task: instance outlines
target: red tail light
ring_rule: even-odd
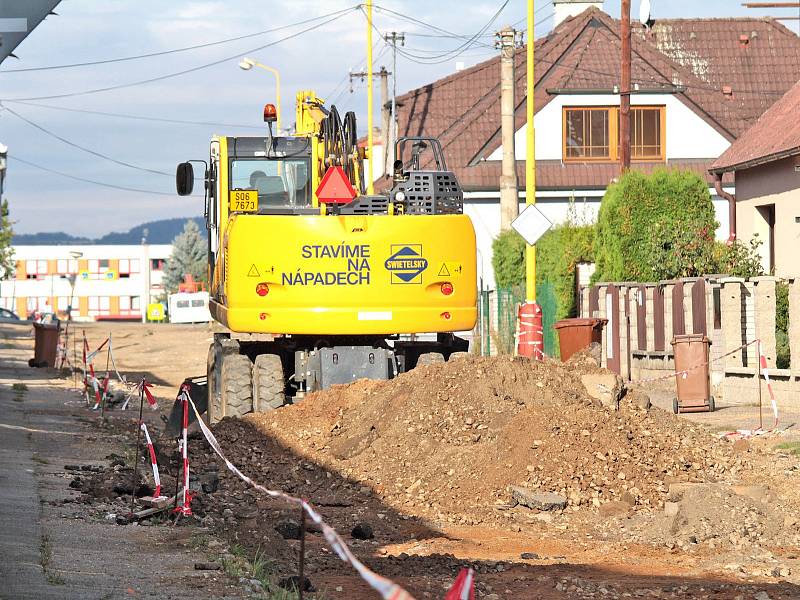
[[[453,286],[450,282],[446,282],[441,284],[440,289],[441,293],[446,296],[448,296],[452,294],[454,290]]]
[[[260,296],[263,297],[267,295],[269,293],[269,289],[267,283],[263,282],[257,284],[255,292]]]
[[[440,316],[446,320],[450,320],[451,318],[451,314],[448,312],[442,312]]]

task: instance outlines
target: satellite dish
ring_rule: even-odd
[[[640,21],[644,26],[648,26],[651,19],[651,4],[650,0],[641,0],[640,7]]]

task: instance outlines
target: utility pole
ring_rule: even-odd
[[[393,74],[386,70],[385,66],[381,66],[380,71],[376,74],[379,76],[381,88],[380,94],[381,112],[381,130],[384,146],[388,147],[389,128],[390,124],[388,89],[388,76]],[[354,90],[353,85],[353,81],[357,79],[364,81],[368,76],[367,71],[362,71],[349,74],[350,86],[350,93],[352,94]],[[384,152],[383,168],[382,175],[388,172],[386,165],[386,158],[388,154]]]
[[[509,25],[496,34],[499,39],[497,45],[501,51],[500,67],[501,110],[502,168],[500,182],[501,231],[510,229],[512,222],[519,214],[518,183],[516,173],[515,140],[515,120],[514,116],[515,102],[514,94],[515,90],[514,64],[515,44],[515,30]]]
[[[380,83],[381,122],[381,133],[383,145],[382,167],[381,174],[384,175],[388,173],[389,169],[387,163],[389,136],[390,121],[388,93],[388,77],[389,73],[384,66],[381,66],[381,70],[379,71]]]
[[[627,171],[630,167],[631,161],[631,132],[630,109],[631,83],[631,64],[632,60],[631,45],[631,24],[630,20],[631,0],[621,0],[621,75],[619,127],[620,135],[619,159],[621,172]]]
[[[372,87],[373,67],[372,31],[373,23],[373,4],[372,0],[366,0],[367,34],[367,62],[366,66],[367,74],[367,97],[368,109],[367,114],[368,118],[367,149],[367,155],[369,160],[366,174],[367,180],[366,190],[368,195],[374,195],[374,165],[373,152],[374,148],[373,131],[373,91]]]
[[[395,159],[395,145],[397,138],[397,119],[396,108],[397,86],[397,44],[399,41],[401,46],[404,46],[405,37],[404,33],[392,32],[384,35],[384,40],[392,45],[393,56],[392,73],[392,85],[393,85],[391,102],[389,139],[386,143],[385,163],[387,166],[386,173],[392,172]]]

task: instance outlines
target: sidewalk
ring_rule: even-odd
[[[31,369],[26,365],[28,354],[27,327],[1,327],[0,332],[4,355],[0,364],[0,550],[0,599],[74,599],[153,598],[193,599],[200,598],[241,598],[241,593],[222,572],[194,571],[194,562],[207,560],[190,549],[190,538],[196,527],[173,528],[168,525],[122,526],[88,515],[83,504],[63,501],[79,494],[68,487],[73,474],[64,472],[65,464],[101,464],[114,447],[99,436],[97,428],[77,414],[82,405],[76,393],[49,385],[46,377],[53,372]],[[12,390],[13,383],[25,383],[27,391]]]

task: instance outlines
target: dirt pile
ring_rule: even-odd
[[[249,416],[241,422],[225,421],[217,429],[227,438],[252,427],[299,456],[365,485],[390,506],[446,521],[471,524],[499,518],[495,506],[511,501],[511,484],[535,491],[554,492],[567,497],[569,511],[619,500],[638,507],[661,508],[670,483],[677,481],[717,481],[742,468],[744,459],[702,428],[659,410],[642,410],[634,401],[623,399],[618,412],[587,396],[580,376],[602,372],[588,356],[582,355],[566,364],[550,361],[543,363],[505,357],[483,358],[464,357],[451,362],[422,367],[389,381],[362,381],[315,394],[299,404],[270,413]],[[256,464],[267,477],[271,466]]]
[[[630,527],[632,540],[660,544],[686,551],[707,549],[712,551],[733,550],[752,553],[759,547],[797,547],[800,543],[796,518],[786,514],[778,502],[776,496],[766,485],[743,485],[679,483],[670,486],[664,511],[653,519],[634,519]]]

